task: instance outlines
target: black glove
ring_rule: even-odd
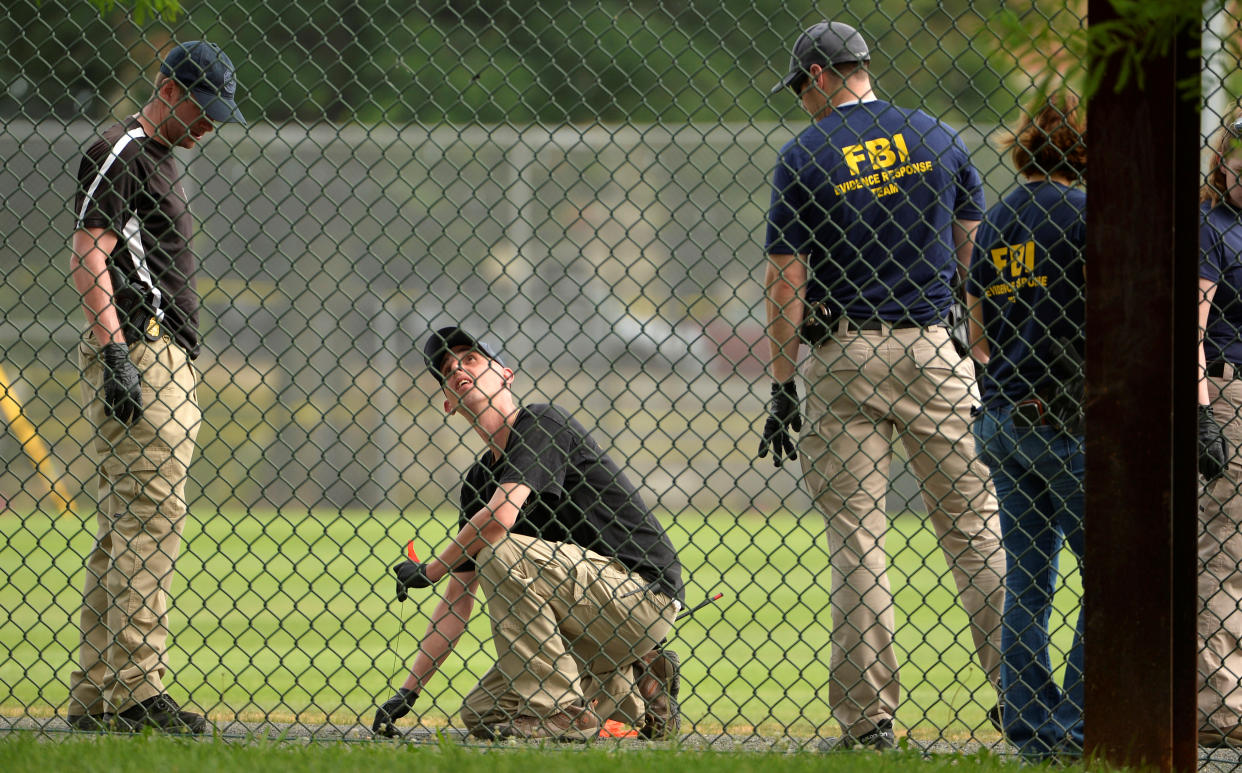
[[[791,460],[797,460],[796,448],[790,432],[796,433],[801,430],[802,426],[796,382],[792,379],[782,384],[774,382],[771,387],[771,401],[769,405],[769,415],[766,421],[758,451],[758,458],[765,458],[770,447],[773,452],[774,465],[778,468],[782,466],[784,455]]]
[[[137,369],[129,358],[128,345],[121,343],[110,343],[101,348],[100,355],[104,370],[102,391],[106,415],[126,424],[130,424],[139,419],[142,414],[140,377]]]
[[[426,575],[426,564],[408,560],[392,566],[397,579],[397,601],[404,601],[407,597],[406,589],[413,588],[419,589],[430,587],[435,583]]]
[[[1211,406],[1198,405],[1198,468],[1201,475],[1210,483],[1223,475],[1227,466],[1228,448],[1220,426],[1215,419]]]
[[[391,738],[399,737],[401,735],[394,724],[396,720],[409,714],[419,696],[419,692],[413,689],[402,687],[390,698],[378,708],[372,726],[373,735]]]

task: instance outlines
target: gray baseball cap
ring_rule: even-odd
[[[870,53],[868,47],[861,34],[855,28],[840,22],[822,21],[805,30],[795,43],[787,75],[771,89],[772,95],[793,85],[806,76],[810,65],[817,64],[822,66],[870,60]]]
[[[208,117],[217,122],[234,122],[247,124],[235,101],[237,85],[234,66],[229,58],[217,45],[204,41],[190,41],[175,46],[160,65],[160,73],[173,79],[186,88]]]
[[[485,342],[471,335],[458,326],[447,326],[434,331],[430,334],[424,346],[423,352],[427,367],[441,385],[445,381],[441,369],[444,358],[456,347],[469,347],[481,352],[504,368],[505,364],[495,349]]]

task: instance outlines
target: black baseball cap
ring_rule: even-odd
[[[214,121],[247,124],[235,101],[236,91],[235,69],[230,59],[217,45],[204,41],[192,41],[176,45],[160,65],[160,74],[170,77],[188,90],[207,116]]]
[[[870,60],[870,54],[866,43],[859,31],[845,23],[822,21],[805,30],[795,43],[787,75],[770,90],[773,95],[805,78],[811,64],[823,66]]]
[[[444,357],[457,347],[469,347],[482,353],[505,368],[506,366],[496,350],[486,343],[472,336],[461,328],[456,326],[447,326],[432,332],[425,343],[423,353],[428,368],[441,385],[444,380],[441,368]]]

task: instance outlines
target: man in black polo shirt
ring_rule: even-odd
[[[87,148],[79,165],[71,264],[73,282],[81,294],[88,328],[79,347],[85,413],[97,432],[86,448],[98,464],[99,503],[97,539],[86,561],[78,668],[71,674],[68,720],[73,729],[135,731],[147,726],[174,732],[205,732],[208,723],[203,715],[184,711],[165,693],[167,600],[186,515],[185,484],[201,416],[196,397],[196,374],[189,362],[199,354],[198,301],[194,286],[196,262],[190,243],[193,227],[173,147],[191,148],[219,122],[244,121],[236,105],[234,68],[228,57],[214,44],[197,40],[174,47],[161,66],[152,97],[140,112],[108,128]]]
[[[497,662],[466,698],[460,716],[472,734],[487,739],[520,738],[582,741],[597,737],[601,718],[631,723],[647,738],[670,738],[678,727],[678,658],[660,646],[685,598],[680,564],[668,536],[626,476],[577,421],[556,405],[519,405],[511,389],[515,377],[492,348],[455,326],[433,331],[423,351],[429,368],[442,386],[445,413],[464,416],[488,447],[466,474],[461,494],[461,519],[457,536],[430,562],[397,564],[398,598],[404,600],[408,588],[424,588],[450,576],[443,598],[435,610],[405,686],[378,710],[372,731],[395,736],[394,719],[405,715],[464,629],[472,611],[475,588],[481,588],[491,619]]]

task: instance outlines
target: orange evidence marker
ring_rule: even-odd
[[[417,556],[414,549],[414,544],[413,540],[410,540],[406,548],[406,552],[410,560],[417,562],[418,560]]]
[[[637,737],[639,734],[636,729],[627,729],[623,723],[615,720],[606,720],[601,729],[599,735],[600,738],[618,738]]]

